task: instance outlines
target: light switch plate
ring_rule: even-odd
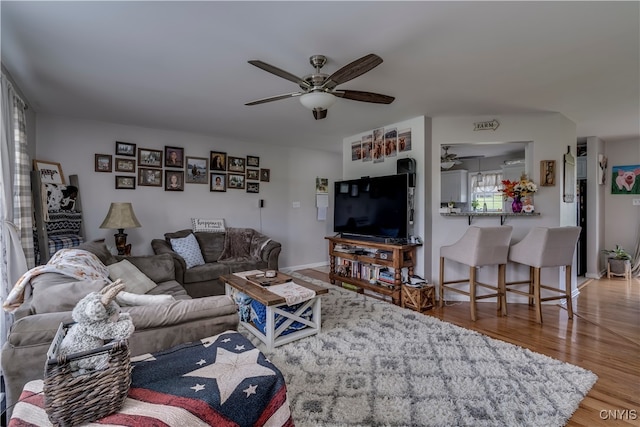
[[[292,203],[292,207],[295,208],[300,208],[301,206],[300,202],[299,201],[295,201]]]
[[[633,201],[633,206],[640,206],[640,198],[634,198]]]

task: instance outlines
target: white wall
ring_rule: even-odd
[[[381,176],[397,174],[397,160],[403,158],[412,158],[416,160],[416,177],[414,220],[412,235],[421,237],[426,244],[418,249],[417,256],[419,260],[427,259],[425,254],[430,254],[431,248],[428,237],[425,233],[431,213],[430,199],[426,197],[430,189],[429,180],[425,178],[430,174],[424,167],[430,163],[425,160],[429,150],[424,148],[430,144],[431,132],[431,119],[420,116],[406,121],[380,126],[385,129],[396,128],[399,132],[403,129],[411,129],[411,151],[401,152],[395,157],[385,158],[383,162],[376,163],[372,161],[364,162],[362,160],[352,161],[351,152],[351,143],[361,141],[362,137],[372,133],[372,129],[348,137],[343,140],[343,174],[341,180],[355,179],[365,176]],[[425,262],[419,262],[413,272],[423,277],[425,270]]]
[[[478,116],[433,118],[433,143],[431,147],[431,206],[439,206],[440,198],[440,172],[439,161],[441,145],[527,141],[532,141],[526,152],[528,177],[536,183],[540,183],[540,160],[555,160],[557,165],[555,186],[539,188],[534,200],[535,208],[541,215],[537,217],[519,218],[509,218],[505,224],[513,226],[513,241],[519,241],[533,226],[567,226],[576,224],[576,204],[562,202],[563,156],[570,145],[572,155],[576,155],[576,125],[561,114],[551,113],[547,114]],[[456,242],[464,233],[468,227],[468,219],[464,217],[445,217],[434,213],[430,236],[433,249],[431,276],[433,282],[437,284],[439,275],[439,247]],[[507,272],[507,281],[522,278],[529,271],[524,267],[509,265]],[[497,267],[483,267],[479,273],[479,281],[495,281],[497,274]],[[494,119],[498,120],[499,126],[497,130],[473,131],[475,122],[490,121]],[[500,218],[490,218],[474,218],[471,225],[484,226],[500,226]],[[543,279],[555,284],[565,274],[557,271],[543,271]],[[464,276],[465,272],[453,266],[447,266],[447,277],[455,278]],[[448,299],[467,297],[447,294]],[[575,276],[572,284],[575,290]]]
[[[40,114],[37,118],[37,143],[35,159],[60,162],[65,176],[76,173],[79,178],[87,239],[105,238],[108,244],[113,245],[115,230],[99,229],[112,201],[132,202],[142,228],[125,230],[134,255],[152,254],[150,243],[153,238],[163,238],[164,233],[192,227],[190,218],[224,218],[229,227],[250,227],[259,230],[283,245],[280,263],[281,269],[326,263],[328,259],[325,237],[332,232],[332,210],[328,214],[329,221],[317,221],[315,203],[315,176],[333,178],[341,175],[340,156],[326,152],[265,145],[189,133],[120,125],[106,122],[79,120]],[[260,182],[260,194],[251,194],[241,190],[228,189],[225,193],[209,192],[209,185],[185,184],[185,192],[166,192],[163,188],[139,186],[134,190],[115,190],[115,173],[99,173],[94,171],[94,154],[114,154],[115,140],[136,143],[138,148],[163,149],[165,145],[184,147],[186,156],[209,157],[209,151],[222,151],[231,156],[243,157],[250,155],[260,156],[260,167],[271,169],[270,182]],[[292,209],[292,201],[300,201],[301,208]],[[258,199],[265,199],[264,209],[258,208]]]
[[[600,249],[613,249],[617,243],[633,255],[636,243],[640,235],[640,206],[632,206],[632,199],[640,199],[640,195],[611,194],[612,168],[615,166],[640,165],[640,140],[636,139],[625,140],[625,141],[605,143],[605,153],[608,158],[608,164],[606,182],[603,186],[605,211],[604,218],[604,242]],[[600,269],[606,269],[605,257],[601,255]]]

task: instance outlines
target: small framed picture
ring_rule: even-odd
[[[208,184],[208,158],[192,157],[186,157],[186,183]]]
[[[248,182],[247,185],[246,192],[249,193],[259,193],[259,186],[260,186],[259,182]]]
[[[104,154],[95,154],[95,172],[112,172],[112,155]]]
[[[164,154],[165,158],[165,167],[176,168],[184,168],[184,149],[179,147],[175,147],[165,146],[165,150]]]
[[[165,191],[184,191],[184,171],[165,170]]]
[[[247,156],[246,159],[246,163],[247,167],[254,167],[258,168],[260,165],[260,158],[256,156]]]
[[[158,168],[162,168],[162,162],[163,154],[161,150],[155,150],[142,148],[138,148],[138,166]],[[139,185],[142,185],[141,180]]]
[[[136,155],[136,145],[137,144],[118,141],[116,141],[115,146],[115,154],[117,155],[135,157]]]
[[[226,174],[223,174],[211,173],[211,181],[210,191],[215,192],[225,192],[226,190]]]
[[[39,171],[41,180],[42,183],[61,184],[66,184],[65,180],[60,163],[38,160],[33,159],[33,166],[34,170]]]
[[[229,173],[228,176],[228,188],[231,189],[244,189],[245,187],[245,176],[243,175],[237,174],[233,174]]]
[[[116,156],[115,161],[115,171],[118,172],[124,172],[135,173],[135,160],[133,159],[117,158]]]
[[[260,181],[263,182],[269,182],[270,180],[270,169],[265,169],[261,168],[260,171]]]
[[[138,186],[147,186],[162,187],[162,170],[157,169],[153,169],[138,167]]]
[[[247,174],[247,180],[253,180],[258,181],[259,179],[259,172],[261,172],[257,169],[247,169],[246,176]]]
[[[210,151],[210,170],[215,171],[226,171],[226,157],[227,157],[226,153],[222,152]]]
[[[135,189],[136,185],[136,177],[134,176],[120,176],[116,175],[115,178],[115,188],[118,189]]]
[[[230,172],[243,173],[244,175],[245,171],[245,160],[244,158],[228,156],[227,169]]]
[[[541,166],[541,173],[540,175],[541,179],[540,186],[555,186],[555,171],[556,167],[555,164],[555,160],[543,160],[540,162]]]

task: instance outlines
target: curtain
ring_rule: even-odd
[[[1,77],[1,108],[2,130],[0,134],[0,163],[2,171],[0,177],[0,301],[4,302],[14,284],[27,270],[35,266],[33,240],[33,223],[30,181],[30,162],[27,154],[26,121],[24,110],[25,104],[15,92],[11,84],[3,73]],[[11,315],[3,311],[0,320],[0,345],[4,344],[13,319]]]
[[[502,173],[482,173],[482,182],[478,182],[477,174],[473,174],[471,177],[471,187],[473,193],[494,193],[499,192],[501,185],[502,177]]]

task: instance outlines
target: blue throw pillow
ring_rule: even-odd
[[[186,237],[182,238],[175,238],[169,239],[173,250],[177,253],[185,260],[187,269],[196,266],[205,264],[200,247],[194,234],[190,234]]]

